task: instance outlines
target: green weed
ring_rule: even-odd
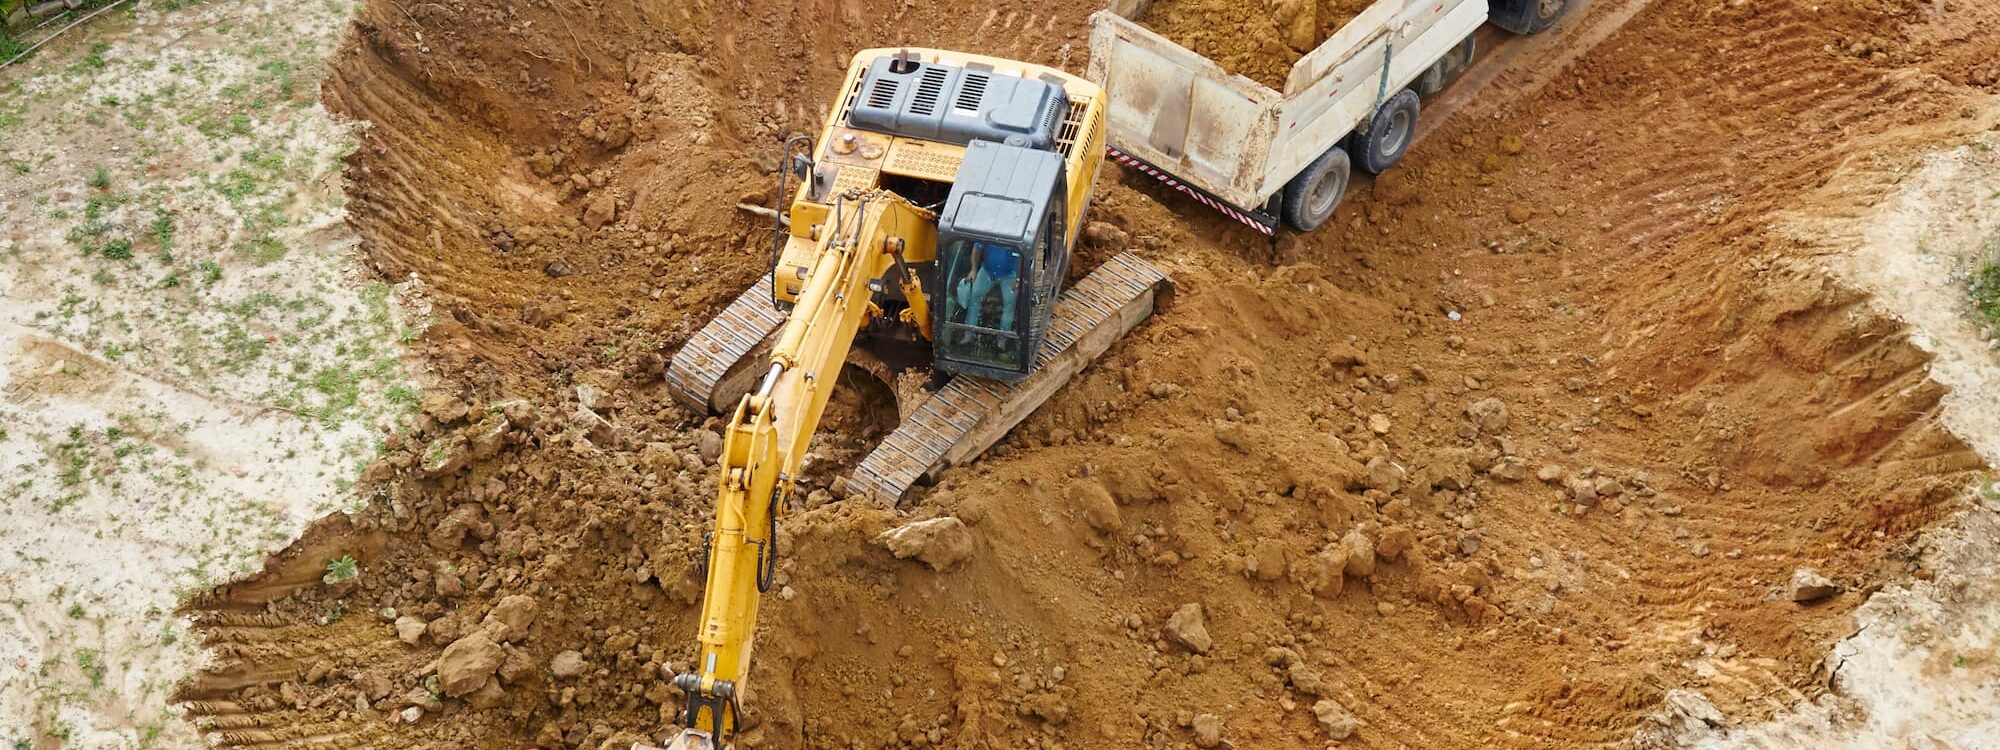
[[[358,562],[350,555],[345,555],[328,562],[325,567],[326,573],[323,577],[323,583],[334,584],[352,580],[358,576]]]

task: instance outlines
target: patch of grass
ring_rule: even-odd
[[[81,619],[87,614],[80,602],[71,605],[66,612],[67,616],[71,619]]]
[[[107,670],[107,666],[102,662],[99,652],[93,649],[80,649],[74,656],[76,664],[90,682],[93,688],[102,687]]]
[[[1984,324],[1991,327],[2000,327],[2000,239],[1995,239],[1980,270],[1972,276],[1971,293],[1973,305],[1980,315]]]
[[[101,166],[96,168],[89,178],[87,178],[86,183],[89,187],[100,190],[108,189],[110,182],[110,177],[107,169]]]

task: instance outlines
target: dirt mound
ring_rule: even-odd
[[[1892,161],[1902,140],[1935,136],[1966,90],[1915,69],[1933,59],[1890,4],[1777,2],[1731,7],[1663,0],[1540,97],[1439,131],[1390,176],[1356,192],[1325,231],[1277,247],[1144,181],[1107,179],[1092,212],[1177,278],[1177,299],[995,448],[898,512],[813,492],[779,534],[784,560],[762,618],[746,747],[1121,747],[1194,743],[1317,748],[1346,730],[1352,747],[1597,747],[1623,744],[1672,689],[1696,684],[1729,715],[1767,713],[1769,690],[1821,691],[1818,660],[1872,585],[1918,572],[1903,543],[1937,518],[1980,461],[1937,425],[1939,392],[1899,328],[1811,270],[1764,223],[1860,148]],[[851,48],[911,39],[1063,64],[1082,10],[1021,3],[978,18],[889,3],[750,4],[740,7],[565,4],[494,9],[370,2],[326,96],[372,126],[353,161],[352,212],[382,273],[420,277],[441,305],[426,344],[450,385],[415,434],[394,437],[368,479],[377,501],[359,517],[326,521],[256,579],[216,592],[192,608],[219,663],[184,693],[220,745],[597,747],[671,733],[676,699],[666,677],[692,657],[698,558],[714,485],[713,432],[661,393],[658,357],[763,269],[761,228],[728,206],[770,188],[760,155],[779,133],[808,129]],[[891,527],[948,515],[971,535],[943,572],[878,542]],[[1848,592],[1807,607],[1780,598],[1797,568],[1814,568]],[[1834,41],[1852,33],[1896,40],[1904,58],[1847,55]],[[346,553],[362,561],[355,582],[318,584],[323,561]],[[1081,265],[1098,263],[1112,248],[1088,245]]]
[[[1292,65],[1372,4],[1373,0],[1275,0],[1269,4],[1231,0],[1157,0],[1136,20],[1144,26],[1222,65],[1226,70],[1243,75],[1276,90],[1283,90]]]

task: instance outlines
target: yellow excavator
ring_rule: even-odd
[[[1065,289],[1071,253],[1104,156],[1104,101],[1096,84],[1049,67],[932,49],[870,49],[853,57],[831,118],[816,142],[801,136],[785,143],[770,272],[688,341],[667,368],[670,391],[691,406],[717,411],[734,401],[725,424],[715,522],[704,548],[705,590],[699,624],[699,656],[673,683],[685,696],[681,731],[669,748],[714,750],[729,747],[743,721],[742,707],[760,599],[778,571],[777,521],[788,511],[814,432],[857,339],[888,349],[927,349],[932,385],[924,399],[900,415],[902,424],[845,479],[846,496],[893,503],[914,483],[981,452],[1150,312],[1165,275],[1130,254],[1120,254]]]

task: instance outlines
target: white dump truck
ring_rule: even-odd
[[[1282,92],[1237,74],[1139,24],[1153,0],[1114,0],[1109,9],[1093,14],[1087,77],[1105,88],[1109,99],[1107,130],[1110,157],[1269,235],[1281,219],[1296,230],[1311,231],[1331,216],[1347,186],[1353,167],[1377,175],[1397,162],[1413,141],[1422,97],[1436,93],[1472,64],[1476,30],[1487,22],[1514,33],[1533,33],[1549,26],[1565,11],[1568,0],[1378,0],[1293,64]]]

